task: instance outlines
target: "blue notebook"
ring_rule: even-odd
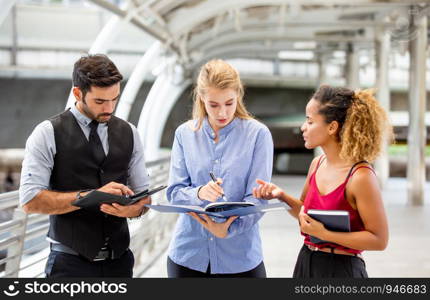
[[[313,209],[309,209],[307,212],[308,215],[314,219],[319,221],[324,224],[325,228],[332,231],[343,232],[350,232],[350,223],[349,212],[344,210],[327,210]],[[312,236],[310,236],[310,242],[316,244],[323,243],[327,243],[327,242]]]
[[[168,204],[160,205],[162,204],[154,205],[145,205],[145,206],[160,212],[167,213],[183,213],[194,212],[200,214],[205,214],[210,216],[217,217],[226,218],[232,216],[243,216],[251,214],[266,212],[277,210],[287,209],[288,205],[282,202],[262,205],[256,205],[252,203],[248,202],[215,202],[209,204],[205,207],[185,205],[174,205]]]

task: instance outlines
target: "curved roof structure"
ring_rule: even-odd
[[[213,57],[239,57],[277,59],[280,51],[291,50],[302,50],[311,51],[318,55],[338,49],[346,49],[349,43],[354,43],[356,47],[372,48],[378,32],[385,30],[389,32],[393,40],[402,41],[407,40],[409,35],[409,15],[416,13],[427,13],[427,7],[420,1],[359,0],[353,2],[346,0],[331,0],[327,1],[305,0],[292,1],[288,0],[187,0],[163,0],[159,1],[147,0],[129,0],[127,8],[121,8],[105,0],[90,0],[96,4],[118,15],[129,19],[135,25],[162,42],[171,51],[178,55],[180,63],[187,69],[194,69],[196,65]]]

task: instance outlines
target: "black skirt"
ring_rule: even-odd
[[[299,253],[292,278],[367,278],[368,276],[366,270],[365,262],[360,257],[354,256],[322,252],[323,251],[312,251],[304,244]]]

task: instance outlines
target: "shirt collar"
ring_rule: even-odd
[[[89,126],[90,122],[91,124],[92,119],[80,112],[77,108],[75,103],[71,108],[70,110],[78,122],[79,123],[85,126]],[[100,123],[99,126],[102,125],[107,126],[107,123]]]
[[[239,118],[235,117],[229,124],[219,130],[219,136],[226,136],[232,129],[236,127],[239,121]],[[207,134],[213,139],[215,138],[215,133],[211,126],[210,125],[207,116],[206,116],[203,121],[203,127]]]

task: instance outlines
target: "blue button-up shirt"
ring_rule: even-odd
[[[198,189],[202,186],[207,184],[211,179],[209,172],[213,172],[215,176],[223,179],[222,186],[228,201],[249,201],[261,206],[265,201],[252,197],[252,188],[258,186],[255,182],[257,178],[267,181],[271,180],[273,157],[273,142],[271,134],[266,126],[255,120],[247,120],[236,118],[229,124],[219,131],[219,142],[215,142],[215,133],[209,124],[207,118],[203,122],[201,130],[193,131],[194,121],[190,121],[181,125],[176,131],[172,152],[169,185],[167,192],[168,200],[173,204],[198,205],[203,207],[211,202],[204,200],[200,200],[197,196]],[[263,261],[261,242],[259,232],[258,222],[263,214],[255,214],[241,217],[235,220],[230,226],[227,237],[223,239],[215,237],[189,215],[181,214],[176,224],[174,234],[169,247],[168,255],[175,263],[197,271],[206,272],[209,262],[211,273],[238,273],[248,271],[259,265]],[[223,201],[221,197],[218,201]]]

